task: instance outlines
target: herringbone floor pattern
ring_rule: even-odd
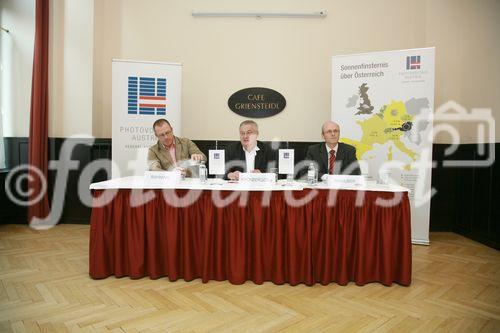
[[[233,332],[273,332],[277,331],[306,332],[326,331],[331,332],[434,332],[500,332],[500,252],[451,233],[431,233],[431,247],[413,246],[413,284],[409,287],[393,286],[388,288],[376,283],[360,287],[353,285],[278,286],[268,282],[259,286],[252,283],[237,286],[224,282],[211,282],[203,285],[199,280],[170,282],[166,279],[152,280],[146,278],[138,280],[109,278],[102,280],[91,280],[88,275],[88,252],[89,226],[77,225],[61,225],[47,231],[34,231],[26,226],[2,225],[0,231],[0,332]]]

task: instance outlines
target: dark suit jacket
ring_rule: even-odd
[[[336,158],[334,166],[334,174],[360,175],[361,173],[357,160],[355,147],[344,143],[338,142],[338,150],[336,153]],[[324,174],[328,174],[328,161],[329,157],[326,148],[325,142],[324,142],[311,146],[309,146],[306,155],[306,159],[317,163],[318,167],[318,177],[321,178]],[[307,169],[301,173],[303,175],[307,173]]]
[[[225,178],[227,179],[228,173],[237,171],[244,172],[249,172],[246,170],[246,162],[245,153],[242,146],[241,141],[231,145],[225,150],[225,155],[226,169]],[[257,141],[257,145],[260,149],[256,152],[255,161],[255,168],[263,172],[268,172],[270,167],[277,167],[277,165],[274,151],[267,145],[260,141]],[[269,165],[270,162],[274,162],[274,165]],[[238,161],[236,166],[233,161]]]

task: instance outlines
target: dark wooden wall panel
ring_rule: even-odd
[[[477,151],[477,146],[472,144],[463,144],[450,156],[445,156],[447,145],[435,144],[433,148],[433,159],[438,162],[432,173],[432,185],[437,191],[431,201],[430,231],[453,231],[500,250],[500,211],[498,207],[500,202],[500,166],[495,162],[491,167],[443,167],[443,160],[465,160],[472,161],[481,159]],[[77,143],[71,158],[80,162],[78,169],[70,172],[67,182],[64,206],[61,223],[89,223],[90,209],[82,204],[78,196],[78,182],[83,169],[91,162],[102,159],[101,165],[110,171],[111,139],[97,139],[90,145],[91,141],[87,139],[70,139]],[[28,138],[5,138],[7,167],[11,169],[28,161]],[[11,202],[5,193],[5,185],[0,190],[0,222],[5,223],[26,223],[26,208]],[[295,163],[304,159],[308,146],[316,142],[285,142],[273,143],[280,148],[288,148],[295,149]],[[206,155],[210,149],[224,149],[236,141],[195,140],[195,142]],[[49,160],[58,160],[65,138],[49,138]],[[108,176],[106,170],[99,170],[92,179],[85,179],[86,183],[106,180]],[[50,197],[54,191],[56,173],[50,170],[48,184]],[[4,184],[8,173],[0,171],[0,181]],[[496,143],[494,149],[498,157],[500,143]],[[11,191],[15,191],[11,185]]]

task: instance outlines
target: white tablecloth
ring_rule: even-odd
[[[409,191],[407,188],[393,184],[384,184],[368,183],[363,186],[354,186],[330,187],[324,182],[320,182],[312,186],[303,181],[295,181],[290,185],[284,179],[275,184],[253,183],[246,183],[227,181],[220,179],[208,179],[206,183],[202,183],[197,179],[187,178],[173,185],[167,185],[156,181],[154,182],[147,180],[142,176],[129,176],[131,177],[118,178],[90,184],[90,190],[121,189],[184,189],[207,190],[242,191],[293,191],[302,190],[306,188],[313,188],[325,190],[332,189],[354,190],[361,191],[405,192]]]

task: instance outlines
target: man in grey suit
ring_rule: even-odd
[[[306,155],[306,159],[317,163],[318,171],[318,175],[320,179],[323,175],[331,174],[338,175],[342,174],[347,175],[360,175],[361,173],[359,165],[356,156],[356,149],[352,146],[338,141],[340,137],[340,127],[336,122],[328,121],[322,125],[322,136],[325,142],[308,147]]]
[[[186,168],[190,159],[196,162],[207,161],[206,157],[192,141],[186,138],[180,138],[173,135],[173,130],[169,122],[165,119],[157,119],[153,125],[154,132],[158,140],[157,144],[150,147],[148,153],[148,165],[150,171],[173,170],[178,170],[188,177],[192,176],[192,171]]]

